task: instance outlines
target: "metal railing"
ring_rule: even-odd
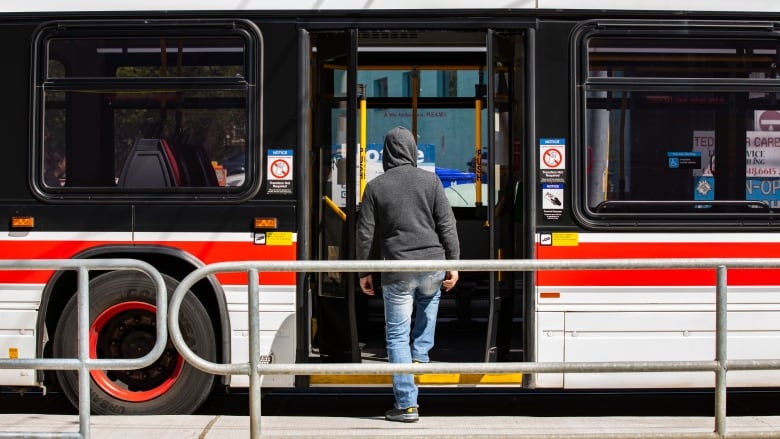
[[[162,275],[150,264],[138,260],[128,259],[74,259],[72,260],[0,260],[0,270],[77,270],[77,278],[78,358],[32,358],[0,359],[0,369],[78,370],[78,392],[79,432],[0,432],[0,437],[27,438],[90,438],[90,369],[117,370],[138,369],[148,366],[158,359],[164,351],[167,341],[167,292]],[[145,356],[133,359],[89,359],[89,272],[93,270],[134,270],[146,273],[155,284],[157,313],[156,314],[156,344]]]
[[[218,263],[199,268],[183,279],[173,294],[168,315],[171,340],[184,358],[199,370],[214,374],[236,375],[241,374],[250,376],[250,433],[252,438],[260,438],[261,398],[261,375],[305,375],[314,374],[363,375],[405,374],[490,373],[638,372],[708,371],[715,373],[715,400],[714,431],[702,433],[654,434],[633,433],[560,435],[533,435],[534,438],[558,438],[569,437],[601,439],[606,438],[658,438],[663,437],[692,438],[780,438],[780,432],[726,432],[726,370],[761,370],[780,369],[780,360],[727,360],[727,270],[731,268],[780,268],[780,259],[662,259],[518,260],[400,261],[267,261]],[[442,270],[475,271],[608,270],[622,270],[655,269],[712,269],[716,271],[715,300],[716,324],[716,351],[714,361],[528,362],[485,363],[365,364],[327,364],[317,363],[295,364],[260,364],[259,303],[259,272],[376,272],[393,271],[412,272]],[[179,307],[187,291],[201,279],[209,275],[230,272],[248,272],[249,363],[218,364],[202,359],[188,348],[178,326]]]

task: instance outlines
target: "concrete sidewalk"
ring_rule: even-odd
[[[714,432],[714,417],[530,417],[526,416],[450,417],[421,417],[419,422],[410,424],[389,422],[380,417],[263,416],[261,423],[262,438],[370,437],[374,436],[471,438],[476,437],[530,437],[537,435],[556,435],[563,437],[586,434],[597,435],[632,434],[666,436],[681,433],[705,436]],[[193,438],[202,439],[249,438],[250,421],[248,416],[203,416],[197,415],[173,416],[91,416],[90,437],[98,439],[172,439]],[[0,419],[0,430],[6,434],[10,432],[72,432],[78,432],[80,419],[75,415],[1,414]],[[780,416],[728,417],[726,431],[730,434],[742,432],[761,432],[762,436],[780,436]]]

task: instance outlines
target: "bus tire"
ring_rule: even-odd
[[[169,338],[164,352],[156,362],[144,369],[121,371],[104,371],[94,370],[90,372],[91,413],[104,415],[191,414],[208,398],[214,384],[214,376],[194,368],[177,352]],[[156,339],[155,308],[156,295],[153,282],[143,273],[128,271],[118,271],[103,274],[92,279],[89,284],[90,296],[89,316],[90,334],[90,358],[138,358],[151,350]],[[199,300],[191,293],[185,296],[180,308],[179,326],[184,339],[192,351],[205,360],[214,362],[216,357],[215,335],[207,312]],[[64,309],[55,332],[53,354],[59,358],[78,358],[77,315],[77,296],[73,295]],[[71,403],[78,408],[78,370],[57,370],[59,385]],[[179,281],[163,274],[169,299],[177,286]]]

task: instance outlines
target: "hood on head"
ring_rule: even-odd
[[[413,134],[406,128],[399,126],[388,131],[385,137],[382,157],[383,167],[385,171],[398,166],[407,165],[417,166],[417,160],[418,152],[416,142]]]

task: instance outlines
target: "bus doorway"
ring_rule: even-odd
[[[348,30],[341,32],[313,32],[308,35],[311,49],[312,155],[316,161],[311,210],[317,219],[312,225],[312,257],[327,260],[355,258],[355,226],[364,184],[382,172],[381,152],[385,133],[395,126],[405,126],[416,135],[419,150],[418,167],[438,174],[457,219],[462,259],[516,258],[522,256],[522,233],[515,232],[522,222],[514,194],[521,175],[523,127],[521,63],[524,44],[522,35],[502,35],[489,31],[378,31]],[[519,359],[522,348],[522,279],[513,273],[461,272],[458,287],[442,295],[435,346],[431,354],[433,361],[466,362]],[[386,361],[382,295],[370,297],[361,294],[355,273],[317,273],[310,295],[310,354],[324,361]]]

